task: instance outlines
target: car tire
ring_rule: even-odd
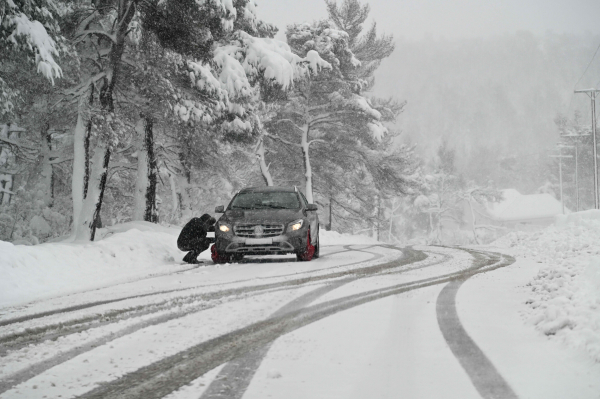
[[[314,256],[315,252],[315,246],[313,246],[311,242],[310,229],[309,229],[307,233],[306,247],[296,254],[296,257],[298,261],[311,261]]]
[[[215,264],[222,264],[227,263],[231,261],[231,257],[227,255],[218,253],[218,252],[214,243],[211,247],[211,258]]]
[[[315,249],[314,253],[313,258],[319,258],[320,254],[320,241],[319,234],[320,230],[317,230],[316,241]]]

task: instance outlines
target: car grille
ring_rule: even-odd
[[[255,223],[253,224],[247,223],[249,224],[239,224],[234,226],[234,231],[235,235],[242,237],[254,238],[273,237],[283,234],[284,226],[283,224],[259,224]],[[256,231],[259,230],[262,229],[262,234],[258,235]],[[257,226],[261,226],[258,229]]]

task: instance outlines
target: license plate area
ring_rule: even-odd
[[[245,244],[248,245],[270,245],[274,242],[272,238],[246,238],[245,240]]]

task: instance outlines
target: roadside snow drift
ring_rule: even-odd
[[[530,257],[546,265],[529,284],[531,288],[531,295],[527,302],[530,307],[530,320],[538,330],[549,336],[554,336],[573,347],[584,348],[596,362],[600,362],[600,210],[591,210],[557,217],[556,224],[544,230],[536,232],[512,232],[495,243],[499,245],[515,247],[517,256]]]
[[[182,262],[184,253],[178,250],[176,240],[181,230],[180,226],[168,227],[146,222],[130,222],[98,230],[97,242],[64,242],[49,243],[33,246],[15,245],[0,240],[0,308],[61,295],[66,295],[139,279],[145,277],[169,273],[189,268],[194,266]],[[378,243],[375,239],[364,236],[355,236],[320,230],[320,245],[369,245]],[[199,257],[209,260],[209,255],[207,251]]]
[[[175,264],[175,260],[181,257],[181,252],[177,249],[176,240],[181,228],[169,228],[146,222],[132,222],[99,230],[100,241],[80,243],[57,242],[31,246],[15,245],[0,240],[0,307],[102,287],[111,284],[127,281],[149,275],[173,271],[184,266]]]

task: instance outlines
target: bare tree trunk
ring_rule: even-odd
[[[189,147],[184,143],[184,147],[180,155],[180,161],[183,173],[177,175],[178,200],[181,217],[187,220],[193,216],[192,204],[192,199],[190,193],[191,187],[191,170],[190,165],[187,159],[190,155],[183,152],[189,152]]]
[[[332,229],[332,224],[333,217],[332,213],[333,211],[332,204],[333,200],[330,196],[329,207],[329,222],[326,230],[331,231]]]
[[[305,190],[306,198],[309,203],[314,203],[313,195],[312,178],[312,170],[310,162],[309,151],[309,143],[308,139],[309,135],[309,127],[306,123],[302,128],[302,133],[301,146],[303,155],[305,174]]]
[[[43,125],[41,131],[41,175],[44,182],[45,191],[44,196],[44,204],[48,207],[52,207],[54,200],[54,176],[52,164],[50,163],[51,159],[51,137],[49,133],[49,124],[46,120]]]
[[[255,153],[258,160],[261,172],[267,186],[273,186],[273,180],[271,175],[269,169],[268,165],[266,164],[264,142],[263,137],[261,137],[256,148]]]
[[[94,241],[96,228],[100,226],[100,216],[111,154],[110,134],[106,132],[101,132],[96,147],[90,173],[90,180],[82,209],[80,218],[76,227],[76,237],[80,239],[88,235],[80,230],[85,227],[89,228],[89,241]],[[137,0],[120,0],[118,4],[116,26],[114,33],[114,41],[111,46],[109,56],[109,61],[105,76],[99,91],[100,104],[107,118],[116,118],[114,106],[114,90],[119,76],[122,57],[125,47],[125,41],[131,21],[136,11]]]
[[[477,244],[481,244],[480,243],[477,236],[476,228],[476,224],[474,211],[473,206],[471,202],[471,199],[470,196],[468,200],[467,198],[467,202],[469,206],[471,214],[472,220],[472,229],[475,243]]]
[[[138,160],[136,186],[134,197],[134,211],[133,220],[142,220],[157,223],[156,197],[157,167],[154,152],[153,125],[153,121],[148,117],[143,117],[138,123],[136,127],[136,132],[138,133],[137,160]]]
[[[75,237],[79,240],[89,240],[93,241],[95,237],[95,231],[100,221],[100,214],[107,176],[108,169],[108,165],[110,158],[110,150],[106,144],[99,144],[96,148],[92,162],[92,174],[90,178],[87,195],[83,203],[78,223],[75,227]]]
[[[92,124],[90,120],[85,120],[89,117],[87,108],[92,104],[93,98],[93,84],[91,86],[89,97],[81,99],[79,105],[77,122],[74,131],[73,143],[74,147],[74,152],[72,180],[73,221],[73,232],[76,237],[83,206],[83,202],[86,197],[88,186],[90,169],[89,164],[89,149],[91,129]]]
[[[390,242],[393,242],[392,239],[393,220],[395,209],[395,198],[392,199],[392,200],[390,216],[389,223],[388,238]]]
[[[176,175],[172,171],[168,170],[167,172],[170,184],[172,199],[172,213],[170,222],[173,222],[181,218],[181,214],[179,206],[179,197],[177,189],[176,180]]]

